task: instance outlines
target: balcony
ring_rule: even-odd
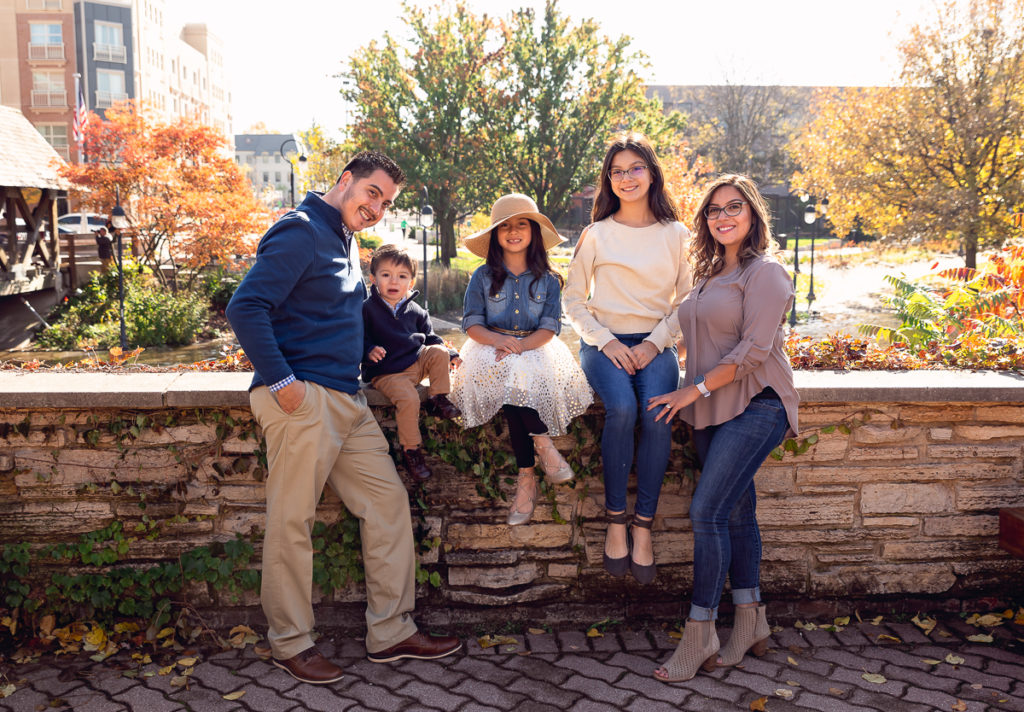
[[[32,90],[31,95],[31,104],[33,108],[67,108],[67,92],[63,89],[59,90]]]
[[[65,58],[64,51],[64,43],[48,44],[39,44],[29,43],[28,48],[28,60],[62,60]]]
[[[96,92],[96,104],[95,108],[100,109],[110,108],[115,102],[124,101],[129,98],[127,93],[123,92],[114,92],[98,90]]]
[[[94,42],[94,60],[122,63],[126,63],[127,58],[125,45],[114,45]]]

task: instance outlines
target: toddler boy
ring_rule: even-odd
[[[444,346],[442,339],[434,333],[427,311],[413,301],[418,292],[411,291],[415,281],[416,263],[409,254],[393,245],[384,245],[376,250],[371,259],[371,291],[363,305],[364,339],[363,379],[390,399],[395,406],[398,435],[406,470],[416,481],[423,481],[432,476],[421,449],[422,439],[419,428],[419,396],[416,387],[425,376],[429,377],[427,412],[451,420],[462,413],[446,396],[450,391],[449,367],[461,363],[457,352]]]

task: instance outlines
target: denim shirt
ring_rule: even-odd
[[[494,296],[490,296],[492,281],[487,265],[482,265],[473,273],[466,292],[462,325],[463,332],[475,325],[510,330],[530,331],[540,329],[552,330],[558,336],[561,326],[560,286],[555,275],[549,273],[536,280],[531,272],[527,271],[519,275],[508,274],[500,291]]]

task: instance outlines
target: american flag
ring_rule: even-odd
[[[80,145],[84,139],[84,130],[88,121],[88,111],[85,104],[84,95],[81,87],[79,87],[76,106],[73,121],[73,137],[75,142]]]

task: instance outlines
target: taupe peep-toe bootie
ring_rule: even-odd
[[[660,669],[665,671],[665,676],[654,675],[655,678],[667,682],[680,682],[692,679],[701,667],[710,673],[715,667],[716,659],[720,646],[713,620],[701,621],[687,620],[680,643],[671,657]]]
[[[733,630],[726,644],[721,650],[719,666],[731,666],[739,664],[748,650],[758,657],[764,655],[767,650],[769,637],[771,632],[766,619],[766,607],[763,603],[756,606],[737,607],[735,611],[735,618]]]

